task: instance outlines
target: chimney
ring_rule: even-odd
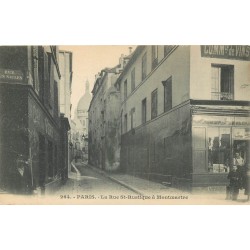
[[[132,49],[134,48],[130,47],[129,48],[129,54],[133,53],[132,52]]]
[[[119,63],[121,66],[121,68],[123,68],[124,58],[124,54],[121,54],[121,57],[119,59]]]
[[[100,76],[100,72],[98,72],[95,76],[95,80],[97,80]]]

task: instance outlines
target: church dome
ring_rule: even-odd
[[[85,93],[80,99],[77,106],[77,111],[84,110],[88,110],[89,106],[90,103],[92,98],[90,94],[91,93]]]
[[[77,106],[77,114],[80,111],[87,111],[88,109],[92,98],[90,93],[89,92],[89,83],[87,80],[86,84],[85,93],[80,99]]]

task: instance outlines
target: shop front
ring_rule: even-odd
[[[192,179],[193,187],[201,187],[224,186],[228,184],[227,176],[234,162],[234,157],[237,152],[242,159],[243,159],[244,165],[249,164],[250,156],[250,121],[249,112],[245,109],[240,111],[241,107],[236,107],[235,112],[231,112],[228,114],[222,110],[220,114],[200,114],[196,114],[192,116],[192,126],[193,170]]]
[[[60,176],[59,161],[60,144],[60,132],[59,127],[58,120],[53,119],[43,107],[39,103],[36,99],[34,95],[30,92],[28,104],[29,116],[29,136],[30,154],[32,166],[31,167],[33,172],[34,184],[35,187],[39,187],[43,190],[45,187],[45,185],[53,181]]]
[[[29,174],[29,181],[32,188],[44,188],[45,185],[55,180],[60,174],[60,154],[61,150],[60,145],[60,136],[59,123],[47,111],[39,101],[33,89],[28,85],[7,85],[1,85],[1,107],[0,112],[2,119],[0,123],[0,135],[1,139],[0,150],[0,188],[8,192],[15,193],[19,193],[21,188],[16,185],[19,178],[21,181],[22,171],[18,170],[21,161],[26,164]]]

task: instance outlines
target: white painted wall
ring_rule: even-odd
[[[152,71],[151,51],[152,51],[151,46],[146,46],[143,52],[138,57],[121,80],[121,94],[123,117],[127,112],[128,116],[128,132],[131,128],[131,117],[129,113],[132,108],[135,108],[135,114],[134,127],[141,125],[141,102],[146,96],[147,100],[147,121],[151,120],[151,94],[157,87],[158,91],[158,116],[164,112],[164,88],[161,82],[166,80],[172,75],[172,86],[173,98],[172,96],[173,107],[189,99],[189,59],[189,46],[179,46],[167,59],[163,59],[164,55],[164,47],[159,45],[158,66]],[[144,54],[147,50],[147,77],[143,82],[141,81],[142,75],[142,57]],[[135,84],[136,88],[131,94],[131,72],[135,66]],[[126,101],[124,101],[124,82],[127,78],[128,84],[128,97]]]
[[[71,102],[70,98],[71,98],[70,79],[70,74],[69,70],[70,62],[70,57],[69,53],[65,52],[60,52],[59,55],[59,65],[61,76],[60,83],[58,83],[59,87],[59,91],[60,93],[59,97],[60,103],[60,112],[66,115],[65,116],[65,117],[70,118],[70,108]]]
[[[211,64],[223,64],[234,65],[234,100],[241,100],[250,101],[250,61],[244,61],[227,59],[209,58],[201,57],[201,51],[200,46],[190,46],[190,91],[190,98],[192,99],[207,100],[211,100]]]

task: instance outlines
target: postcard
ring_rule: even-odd
[[[250,205],[250,159],[250,45],[123,45],[25,46],[21,46],[0,46],[0,204],[65,205],[109,204],[148,205],[184,205],[195,204],[218,205]]]

